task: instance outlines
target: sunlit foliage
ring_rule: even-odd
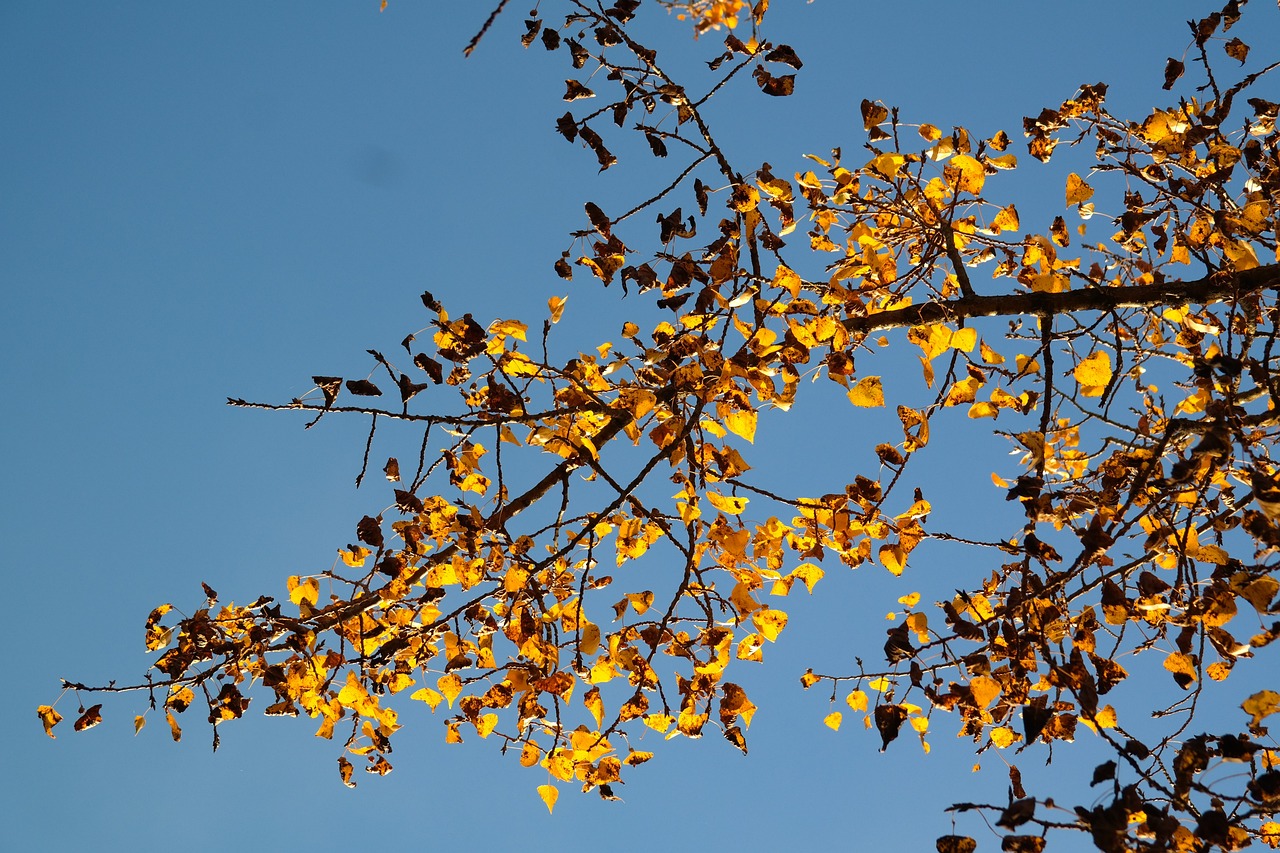
[[[659,757],[632,747],[638,732],[693,738],[712,732],[746,753],[757,703],[735,679],[788,637],[787,596],[822,595],[827,574],[861,568],[910,575],[917,548],[962,555],[968,571],[899,599],[882,649],[864,650],[856,671],[805,673],[802,687],[833,690],[826,726],[863,723],[887,750],[903,732],[958,731],[979,749],[1008,751],[1011,800],[954,806],[991,816],[1006,850],[1031,850],[1080,830],[1101,850],[1235,850],[1252,843],[1280,847],[1280,752],[1266,729],[1280,692],[1256,691],[1212,734],[1195,715],[1201,695],[1266,658],[1279,634],[1280,462],[1273,459],[1280,397],[1277,104],[1262,95],[1277,62],[1235,74],[1251,55],[1239,0],[1193,23],[1187,63],[1172,60],[1163,73],[1168,97],[1141,115],[1113,115],[1104,83],[1086,85],[1013,130],[944,128],[872,100],[861,102],[862,137],[820,154],[780,151],[796,168],[730,162],[703,110],[708,98],[742,97],[760,113],[793,90],[803,63],[795,48],[767,41],[767,2],[660,2],[707,42],[724,34],[711,85],[687,90],[632,33],[639,0],[605,6],[566,0],[561,18],[527,20],[522,43],[563,55],[569,73],[558,133],[610,170],[633,132],[671,175],[625,213],[585,202],[585,222],[553,265],[556,275],[609,287],[662,313],[556,359],[554,330],[573,300],[551,294],[543,318],[481,320],[422,294],[427,319],[361,377],[314,376],[315,392],[279,405],[232,400],[231,404],[370,420],[361,476],[381,466],[387,502],[357,522],[330,569],[283,580],[278,591],[245,605],[221,604],[212,588],[190,616],[160,604],[145,622],[145,645],[157,658],[143,685],[64,685],[78,694],[145,690],[177,740],[180,716],[196,705],[215,727],[260,707],[269,715],[305,716],[340,747],[340,779],[390,772],[389,749],[410,709],[431,709],[450,743],[490,738],[527,768],[548,810],[569,785],[609,798],[631,767]],[[855,472],[820,494],[785,494],[753,474],[753,460],[795,449],[756,441],[763,418],[784,418],[803,392],[836,407],[889,410],[892,427],[863,439],[834,470]],[[925,495],[914,481],[942,430],[999,436],[1014,455],[990,476],[1018,518],[1006,529],[944,529],[930,521],[936,505],[973,501],[981,483]],[[1071,792],[1026,792],[1014,761],[1027,745],[1067,743],[1087,729],[1115,752],[1089,779],[1087,806],[1063,807]],[[1064,155],[1074,158],[1051,222],[1025,222],[1003,176]],[[1106,694],[1140,669],[1185,691],[1172,706],[1110,703]],[[395,421],[421,433],[407,457],[370,459],[375,431]],[[918,372],[877,366],[881,351],[918,356]],[[971,836],[941,837],[938,851],[974,850]],[[38,716],[51,738],[62,715],[43,705]],[[77,731],[102,721],[97,704],[79,713]],[[1236,763],[1238,773],[1206,777],[1217,762]]]

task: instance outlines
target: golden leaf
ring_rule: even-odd
[[[463,686],[460,677],[455,673],[448,673],[440,678],[437,683],[437,687],[440,693],[444,696],[448,703],[451,708],[455,699],[461,691]]]
[[[730,515],[737,515],[743,512],[749,500],[748,498],[742,497],[733,497],[723,496],[716,492],[712,491],[707,491],[706,496],[707,500],[719,511]]]
[[[146,721],[145,716],[141,715],[137,715],[135,718],[135,736],[140,732],[145,725]]]
[[[848,392],[848,396],[853,405],[860,407],[883,407],[885,403],[880,376],[869,376],[862,379]]]
[[[675,722],[675,718],[665,714],[654,713],[646,716],[644,720],[646,726],[660,733],[666,732]]]
[[[63,718],[52,706],[42,705],[38,707],[37,712],[46,733],[52,739],[57,739],[53,733],[53,729]]]
[[[803,282],[799,275],[784,264],[781,264],[776,268],[773,280],[774,286],[787,290],[793,299],[798,298]]]
[[[1112,379],[1113,371],[1110,357],[1107,352],[1099,350],[1081,361],[1072,373],[1081,387],[1081,395],[1088,397],[1100,397]]]
[[[842,716],[841,712],[837,711],[829,714],[824,718],[824,724],[833,730],[838,731],[842,722]]]
[[[367,548],[356,545],[352,545],[349,550],[343,549],[339,549],[339,554],[346,565],[353,567],[359,567],[363,566],[365,560],[372,552]],[[314,579],[310,582],[314,583]]]
[[[970,681],[970,686],[973,699],[980,709],[985,709],[1001,692],[1000,684],[989,676],[977,676]]]
[[[990,225],[990,230],[995,234],[999,234],[1006,231],[1015,231],[1019,228],[1020,222],[1015,206],[1012,204],[1002,209],[993,219]]]
[[[553,813],[554,807],[558,798],[558,789],[553,785],[545,784],[537,787],[537,791],[540,797],[547,806],[549,814]]]
[[[493,731],[499,720],[497,713],[487,713],[481,716],[479,720],[475,722],[475,726],[480,737],[485,739]]]
[[[726,429],[753,444],[757,421],[757,414],[755,410],[747,409],[730,412],[724,416],[723,422]]]
[[[877,553],[883,566],[896,576],[901,575],[905,568],[907,556],[901,545],[891,544],[882,545]]]
[[[354,768],[350,761],[344,756],[340,756],[338,760],[340,776],[344,785],[349,788],[355,788],[356,784],[352,779]]]
[[[990,735],[992,743],[999,749],[1004,749],[1011,745],[1022,737],[1007,727],[999,727],[992,730]]]
[[[166,711],[166,718],[171,730],[172,739],[176,742],[180,742],[182,735],[182,731],[177,721],[172,712]],[[329,721],[331,726],[333,724]]]
[[[846,698],[846,703],[855,711],[860,711],[865,712],[868,708],[868,696],[863,690],[853,690]]]
[[[593,687],[584,694],[583,699],[584,704],[595,720],[597,729],[601,728],[603,724],[604,707],[599,687]]]
[[[431,709],[434,712],[436,708],[444,698],[441,694],[434,690],[424,687],[414,692],[410,697],[411,699],[425,702]]]
[[[769,641],[774,641],[786,626],[788,621],[788,614],[782,611],[766,607],[753,613],[751,618],[758,631]]]
[[[1094,189],[1077,174],[1072,173],[1067,177],[1066,188],[1066,205],[1072,205],[1081,204],[1089,200],[1094,194]]]
[[[652,759],[654,754],[653,752],[641,751],[631,751],[623,761],[623,763],[629,766],[637,766]]]
[[[1256,729],[1264,718],[1280,710],[1280,693],[1269,690],[1264,690],[1252,695],[1241,704],[1242,710],[1251,715],[1250,726],[1251,730]]]
[[[952,158],[944,168],[944,178],[955,192],[968,192],[977,196],[981,191],[985,180],[985,173],[983,165],[977,159],[965,154],[960,154]]]
[[[1175,680],[1184,687],[1197,680],[1197,676],[1194,661],[1189,655],[1179,652],[1168,654],[1163,664],[1164,668],[1174,674]]]

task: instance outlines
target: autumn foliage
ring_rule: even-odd
[[[563,55],[568,77],[555,130],[604,169],[627,167],[615,149],[658,158],[664,178],[628,211],[607,211],[591,201],[565,252],[548,256],[546,316],[483,321],[422,293],[425,319],[398,347],[374,351],[367,376],[314,376],[315,392],[278,404],[230,400],[237,406],[370,421],[360,480],[380,467],[385,489],[327,570],[292,577],[248,605],[222,604],[211,588],[189,616],[164,603],[146,618],[145,644],[156,660],[143,684],[65,687],[80,695],[142,691],[177,739],[193,713],[217,727],[253,711],[306,718],[338,746],[341,780],[391,771],[388,753],[407,715],[432,711],[447,741],[495,740],[527,769],[549,809],[570,786],[611,798],[632,767],[661,757],[631,745],[646,728],[669,738],[715,733],[745,753],[757,704],[734,679],[787,637],[787,595],[823,595],[823,577],[839,570],[910,572],[919,553],[963,555],[967,570],[895,602],[882,649],[861,649],[856,671],[804,673],[800,684],[839,696],[826,721],[865,720],[887,749],[903,734],[957,733],[1010,761],[1010,800],[954,806],[992,819],[1005,850],[1034,850],[1080,831],[1101,851],[1280,848],[1280,751],[1266,725],[1280,706],[1280,686],[1246,693],[1234,720],[1197,718],[1200,696],[1230,688],[1242,668],[1264,668],[1279,633],[1280,460],[1273,460],[1280,394],[1277,103],[1260,94],[1277,66],[1250,59],[1248,15],[1276,15],[1235,0],[1192,25],[1184,57],[1163,69],[1167,99],[1141,115],[1113,115],[1103,82],[1084,86],[1009,132],[939,127],[874,100],[861,101],[862,138],[824,153],[777,152],[792,168],[730,162],[703,110],[709,98],[741,97],[763,112],[802,78],[802,51],[768,41],[766,0],[661,1],[698,34],[716,82],[687,90],[632,33],[639,0],[602,5],[566,0],[523,26],[523,45]],[[790,495],[753,474],[760,420],[785,417],[803,393],[830,407],[888,411],[893,427],[850,448],[845,475],[820,494]],[[552,270],[575,287],[610,286],[648,320],[554,359],[556,326],[572,300],[555,292]],[[1064,806],[1070,793],[1025,791],[1015,760],[1038,760],[1030,745],[1069,743],[1087,732],[1115,753],[1091,778],[1087,806]],[[925,495],[915,480],[941,430],[996,436],[1011,452],[986,482]],[[1001,176],[1071,157],[1058,215],[1047,222],[1024,222]],[[930,521],[934,506],[990,493],[1017,518],[1007,529],[944,529]],[[1183,695],[1169,707],[1108,702],[1110,690],[1137,674],[1171,681]],[[391,423],[416,432],[396,459],[371,458],[376,430]],[[975,850],[974,837],[947,835],[938,851]],[[45,705],[38,714],[51,737],[62,715]],[[103,719],[96,703],[73,724],[80,731]],[[1223,761],[1239,772],[1208,776]]]

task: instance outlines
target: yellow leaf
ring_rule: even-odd
[[[824,724],[830,728],[837,731],[839,730],[842,720],[842,713],[837,711],[829,714],[824,718]]]
[[[999,682],[988,676],[977,676],[970,681],[970,687],[973,699],[980,709],[985,709],[993,699],[1000,695],[1001,689]]]
[[[1175,652],[1167,656],[1164,662],[1164,668],[1174,674],[1175,678],[1182,677],[1178,679],[1180,684],[1194,682],[1197,678],[1194,661],[1189,655],[1179,652]]]
[[[297,576],[290,576],[287,581],[287,587],[289,591],[291,601],[296,605],[301,606],[304,601],[313,606],[317,603],[319,591],[318,581],[312,577],[303,581]]]
[[[513,337],[522,341],[526,341],[527,324],[516,320],[509,319],[507,320],[497,320],[492,323],[488,330],[491,335]]]
[[[921,599],[920,593],[916,592],[913,592],[908,595],[898,598],[898,602],[909,608],[915,606]]]
[[[799,275],[784,264],[780,264],[777,268],[773,280],[774,286],[787,290],[794,299],[798,297],[803,283]]]
[[[752,409],[734,411],[724,416],[723,422],[726,429],[753,444],[757,423],[757,413]]]
[[[860,407],[883,407],[885,403],[880,376],[869,376],[862,379],[848,392],[848,396],[853,405]]]
[[[749,499],[744,497],[731,497],[723,496],[716,492],[712,491],[708,491],[705,496],[711,504],[718,510],[729,515],[734,515],[741,514],[748,503]]]
[[[460,677],[455,673],[448,673],[440,678],[437,683],[437,687],[448,703],[451,708],[454,700],[458,696],[462,689],[462,683]]]
[[[896,576],[901,575],[905,567],[907,556],[901,545],[894,545],[886,544],[879,549],[878,556],[883,566]]]
[[[966,352],[972,352],[973,349],[977,342],[977,334],[975,329],[971,328],[963,328],[952,333],[950,344],[952,348]]]
[[[1006,748],[1021,738],[1020,736],[1007,727],[1000,727],[992,730],[991,735],[991,740],[996,747],[1002,749]]]
[[[552,785],[547,784],[538,786],[537,790],[539,795],[548,808],[549,814],[553,813],[554,807],[558,798],[558,789]]]
[[[770,641],[776,641],[777,637],[786,626],[788,621],[788,615],[780,610],[765,608],[752,613],[752,620],[760,634]]]
[[[868,696],[863,690],[854,690],[847,695],[846,702],[853,710],[865,712],[868,707]]]
[[[887,179],[892,179],[898,173],[905,161],[905,156],[891,152],[877,156],[867,164],[867,168]]]
[[[623,763],[629,766],[637,766],[652,759],[654,754],[653,752],[639,751],[631,751],[623,761]]]
[[[1077,174],[1072,173],[1067,177],[1066,188],[1066,205],[1072,205],[1081,204],[1089,200],[1094,194],[1094,189]]]
[[[868,687],[878,693],[883,693],[893,686],[891,682],[883,678],[877,678],[868,682]]]
[[[929,723],[928,718],[922,717],[915,717],[910,720],[913,729],[922,735],[927,733]]]
[[[1072,373],[1081,387],[1082,396],[1091,397],[1101,396],[1112,377],[1113,371],[1110,357],[1107,352],[1099,350],[1081,361]]]
[[[585,693],[583,698],[584,704],[595,720],[597,729],[601,728],[603,719],[604,707],[599,687],[593,687]]]
[[[646,716],[644,720],[646,726],[660,733],[666,732],[675,722],[675,717],[664,714],[653,713]]]
[[[540,762],[542,752],[540,748],[537,744],[531,741],[525,743],[520,756],[520,764],[524,767],[532,767]]]
[[[1242,705],[1242,710],[1251,715],[1250,728],[1255,729],[1265,717],[1280,711],[1280,693],[1269,690],[1264,690],[1250,696]]]
[[[921,137],[927,141],[934,142],[941,138],[941,130],[937,127],[931,124],[921,124],[918,130]]]
[[[1020,222],[1015,206],[1011,204],[1000,211],[991,222],[990,229],[994,234],[998,234],[1008,231],[1015,231],[1019,228]]]
[[[135,718],[135,736],[140,732],[145,725],[146,721],[145,716],[141,715],[137,715]]]
[[[339,553],[344,563],[349,566],[354,567],[359,567],[363,566],[365,560],[372,552],[368,549],[361,546],[351,546],[350,550],[343,549],[339,549]]]
[[[1251,245],[1242,241],[1226,240],[1223,245],[1223,250],[1237,271],[1242,271],[1257,268],[1260,263]]]
[[[496,713],[485,713],[475,724],[478,733],[481,738],[487,738],[497,725],[499,718]]]
[[[53,729],[63,718],[52,706],[42,705],[36,710],[40,718],[46,733],[51,739],[57,739],[53,733]]]
[[[562,316],[568,297],[553,297],[548,299],[548,306],[550,313],[550,318],[552,323],[558,323]]]
[[[443,699],[442,695],[434,690],[424,687],[414,692],[410,697],[411,699],[426,702],[433,712]]]
[[[824,577],[825,573],[822,569],[815,565],[806,563],[799,566],[790,573],[789,577],[801,580],[805,585],[809,593],[812,593],[816,583]]]
[[[923,351],[925,359],[932,359],[948,349],[951,345],[955,334],[947,326],[940,324],[930,324],[928,325],[912,327],[908,332],[908,340],[920,347]]]
[[[1005,357],[990,347],[983,341],[980,345],[980,354],[982,359],[986,364],[997,365],[1005,362]]]
[[[976,196],[981,192],[985,179],[984,167],[979,161],[969,155],[961,154],[952,158],[944,168],[944,177],[955,192],[968,192]]]

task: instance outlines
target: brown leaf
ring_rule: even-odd
[[[861,112],[864,124],[864,130],[869,131],[885,121],[888,117],[889,113],[888,109],[882,105],[864,99],[861,103]]]
[[[101,708],[101,704],[97,704],[84,711],[74,724],[74,730],[77,732],[85,731],[97,725],[102,722]]]
[[[804,65],[791,46],[783,44],[766,54],[765,59],[768,61],[779,62],[798,70]]]
[[[753,76],[764,93],[771,96],[783,97],[793,95],[795,75],[773,76],[761,66],[757,66],[753,72]]]
[[[325,408],[331,407],[340,391],[342,381],[342,377],[317,376],[312,376],[313,382],[319,387],[323,394],[325,399]]]
[[[397,382],[403,403],[407,403],[410,399],[418,393],[428,388],[429,384],[423,383],[421,384],[412,382],[409,378],[407,374],[400,374]]]
[[[595,93],[590,89],[575,80],[566,80],[566,93],[562,99],[566,101],[574,101],[580,99],[595,98]]]
[[[586,202],[584,206],[588,217],[596,231],[606,238],[610,236],[611,232],[611,223],[608,218],[598,206],[591,202]]]
[[[528,48],[537,37],[543,23],[539,20],[525,20],[526,31],[521,38],[521,43],[524,48]]]
[[[937,838],[935,845],[938,853],[973,853],[977,848],[977,841],[969,836],[947,835]]]
[[[422,353],[420,353],[414,356],[414,364],[427,373],[432,382],[440,385],[443,381],[443,372],[441,363],[434,359]]]
[[[898,737],[899,731],[902,724],[908,716],[908,711],[899,704],[877,706],[874,713],[875,724],[882,737],[882,746],[880,751],[884,752],[889,744]]]
[[[1164,83],[1162,87],[1165,90],[1170,90],[1178,79],[1183,75],[1185,68],[1184,63],[1174,58],[1168,58],[1164,73]]]
[[[1002,813],[997,823],[998,826],[1008,829],[1013,829],[1029,821],[1034,815],[1036,801],[1030,797],[1012,802]]]
[[[381,528],[381,519],[365,515],[357,525],[357,535],[359,540],[377,548],[382,548],[384,544],[383,534]]]
[[[400,480],[400,473],[398,460],[394,457],[390,457],[383,469],[384,474],[389,481],[395,482]]]
[[[363,380],[351,380],[346,382],[346,386],[349,392],[358,396],[381,396],[382,392],[372,381],[361,379]]]
[[[1225,52],[1230,56],[1242,64],[1246,63],[1250,47],[1237,37],[1230,40],[1224,47]]]
[[[414,514],[421,513],[423,509],[422,501],[411,492],[396,489],[395,494],[396,502],[397,506],[402,512]]]

